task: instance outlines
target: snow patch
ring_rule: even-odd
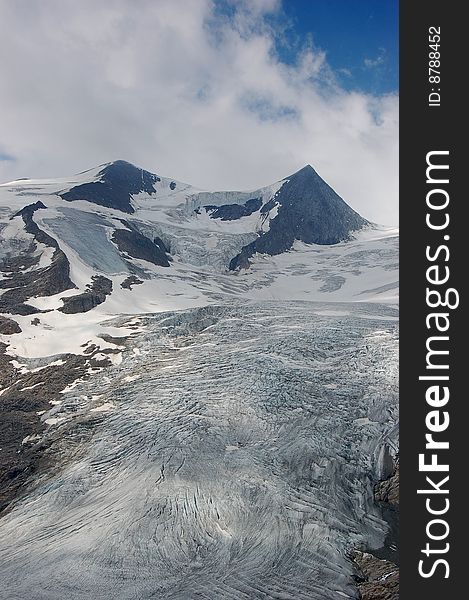
[[[115,408],[115,405],[111,402],[107,402],[105,403],[90,410],[92,411],[89,412],[105,412],[111,410]]]
[[[65,420],[65,417],[51,417],[49,418],[44,420],[44,424],[45,423],[50,426],[59,424]]]
[[[34,384],[34,385],[21,388],[20,392],[21,391],[25,391],[34,389],[38,387],[44,385],[45,382],[40,382],[36,384]]]

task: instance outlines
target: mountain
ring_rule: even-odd
[[[382,255],[394,242],[391,233],[372,225],[354,211],[308,166],[272,185],[249,192],[202,192],[189,185],[156,175],[120,160],[82,173],[72,178],[57,180],[22,180],[0,186],[2,212],[0,224],[1,244],[0,267],[4,275],[0,285],[5,291],[0,298],[0,311],[9,314],[29,315],[47,308],[64,312],[87,311],[113,297],[118,313],[131,302],[129,296],[135,296],[138,305],[157,306],[158,299],[168,308],[186,306],[188,297],[201,299],[195,305],[216,300],[230,288],[233,296],[256,296],[259,284],[270,288],[269,295],[284,276],[277,273],[268,281],[253,274],[268,256],[282,256],[292,250],[313,266],[336,252],[330,246],[340,248],[339,257],[364,245],[374,253],[378,237],[388,241],[377,242]],[[331,300],[332,286],[345,292],[350,274],[343,278],[340,262],[318,279]],[[354,270],[363,292],[372,289],[371,280]],[[390,283],[382,272],[376,279],[376,289]],[[301,282],[311,288],[291,297],[299,299],[315,291],[309,282]],[[64,292],[64,296],[48,303],[42,299]],[[354,299],[351,290],[344,298]],[[241,271],[236,278],[229,271]]]
[[[68,190],[59,194],[61,198],[67,201],[84,200],[106,207],[116,209],[128,213],[133,213],[132,195],[144,192],[151,195],[156,193],[155,184],[161,180],[159,177],[122,160],[118,160],[103,167],[97,174],[95,180],[74,186]]]
[[[395,475],[398,446],[397,358],[398,232],[369,222],[345,203],[310,165],[268,186],[249,191],[206,191],[119,160],[63,179],[13,181],[0,186],[0,578],[6,597],[38,600],[102,598],[182,600],[189,598],[319,600],[358,596],[352,552],[365,549],[391,561],[397,560],[389,514],[374,498],[375,484]]]
[[[249,258],[256,253],[275,255],[290,250],[297,239],[309,244],[333,245],[350,239],[352,233],[366,226],[369,223],[354,211],[323,181],[312,167],[308,165],[285,180],[273,198],[259,209],[261,214],[267,214],[277,206],[277,216],[272,219],[268,230],[248,245],[242,248],[241,252],[230,262],[230,269],[249,266]]]

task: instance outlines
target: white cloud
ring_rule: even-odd
[[[385,63],[386,57],[386,53],[384,48],[380,48],[379,52],[377,56],[373,58],[365,58],[364,60],[364,64],[366,68],[370,68],[370,69],[374,68],[379,67]]]
[[[20,0],[12,2],[0,1],[0,52],[11,59],[2,62],[0,79],[1,153],[16,160],[0,160],[0,179],[4,181],[16,177],[61,176],[121,157],[147,169],[205,188],[248,189],[273,182],[310,163],[357,210],[371,220],[392,224],[397,222],[397,163],[398,101],[397,96],[373,97],[341,89],[328,65],[326,53],[305,47],[294,65],[283,65],[275,51],[275,32],[264,17],[281,9],[276,0],[233,2],[234,16],[220,15],[211,0],[112,0],[100,3],[93,0]]]

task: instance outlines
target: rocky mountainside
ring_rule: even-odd
[[[386,556],[386,573],[393,573],[395,536],[387,521],[387,505],[397,498],[397,479],[392,467],[397,451],[397,341],[398,231],[371,224],[346,204],[309,166],[269,186],[249,191],[205,191],[118,160],[66,179],[18,180],[0,187],[0,600],[107,599],[216,599],[280,598],[284,600],[358,598],[357,569],[368,594],[384,587],[380,557]]]
[[[249,258],[256,253],[275,255],[290,250],[297,239],[309,244],[331,245],[350,240],[352,233],[361,229],[367,225],[367,221],[350,208],[319,176],[312,167],[308,165],[288,178],[271,200],[259,209],[262,214],[268,214],[273,208],[278,207],[277,216],[271,220],[269,229],[248,245],[243,247],[240,253],[230,263],[230,269],[249,266]]]
[[[392,282],[385,269],[397,273],[395,232],[383,230],[369,223],[349,207],[309,166],[272,185],[249,192],[202,192],[188,185],[150,173],[123,161],[116,161],[67,179],[57,180],[21,180],[0,186],[0,268],[2,274],[0,308],[6,314],[30,315],[42,310],[60,310],[67,304],[67,312],[91,310],[106,300],[112,314],[125,311],[129,305],[145,306],[145,310],[194,306],[220,300],[226,294],[257,298],[256,289],[268,286],[268,297],[275,297],[288,279],[293,284],[286,299],[310,299],[312,292],[319,300],[325,290],[328,300],[364,300],[363,295],[384,299],[396,296],[397,276]],[[278,266],[288,269],[296,259],[309,271],[304,279],[298,271],[277,273]],[[90,293],[96,276],[108,292]],[[340,259],[348,253],[361,268],[349,267]],[[62,299],[86,293],[87,301],[70,302]],[[339,259],[333,264],[322,266],[323,259],[334,254]],[[290,252],[289,260],[266,260],[266,256],[283,257]],[[128,285],[129,280],[144,284],[137,288]]]
[[[159,177],[122,160],[118,160],[103,167],[97,174],[95,180],[72,186],[69,190],[59,193],[60,197],[66,201],[83,200],[102,206],[119,210],[128,213],[133,213],[132,199],[133,195],[144,192],[151,195],[156,193],[155,184],[161,180]]]

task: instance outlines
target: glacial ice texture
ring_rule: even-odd
[[[237,600],[322,600],[357,597],[347,550],[362,545],[381,547],[387,528],[372,497],[373,481],[380,473],[383,447],[395,447],[397,432],[397,319],[395,310],[378,304],[277,303],[211,307],[140,317],[145,329],[125,351],[122,363],[69,391],[53,416],[65,419],[52,428],[62,465],[45,477],[0,521],[0,599],[5,600]]]

